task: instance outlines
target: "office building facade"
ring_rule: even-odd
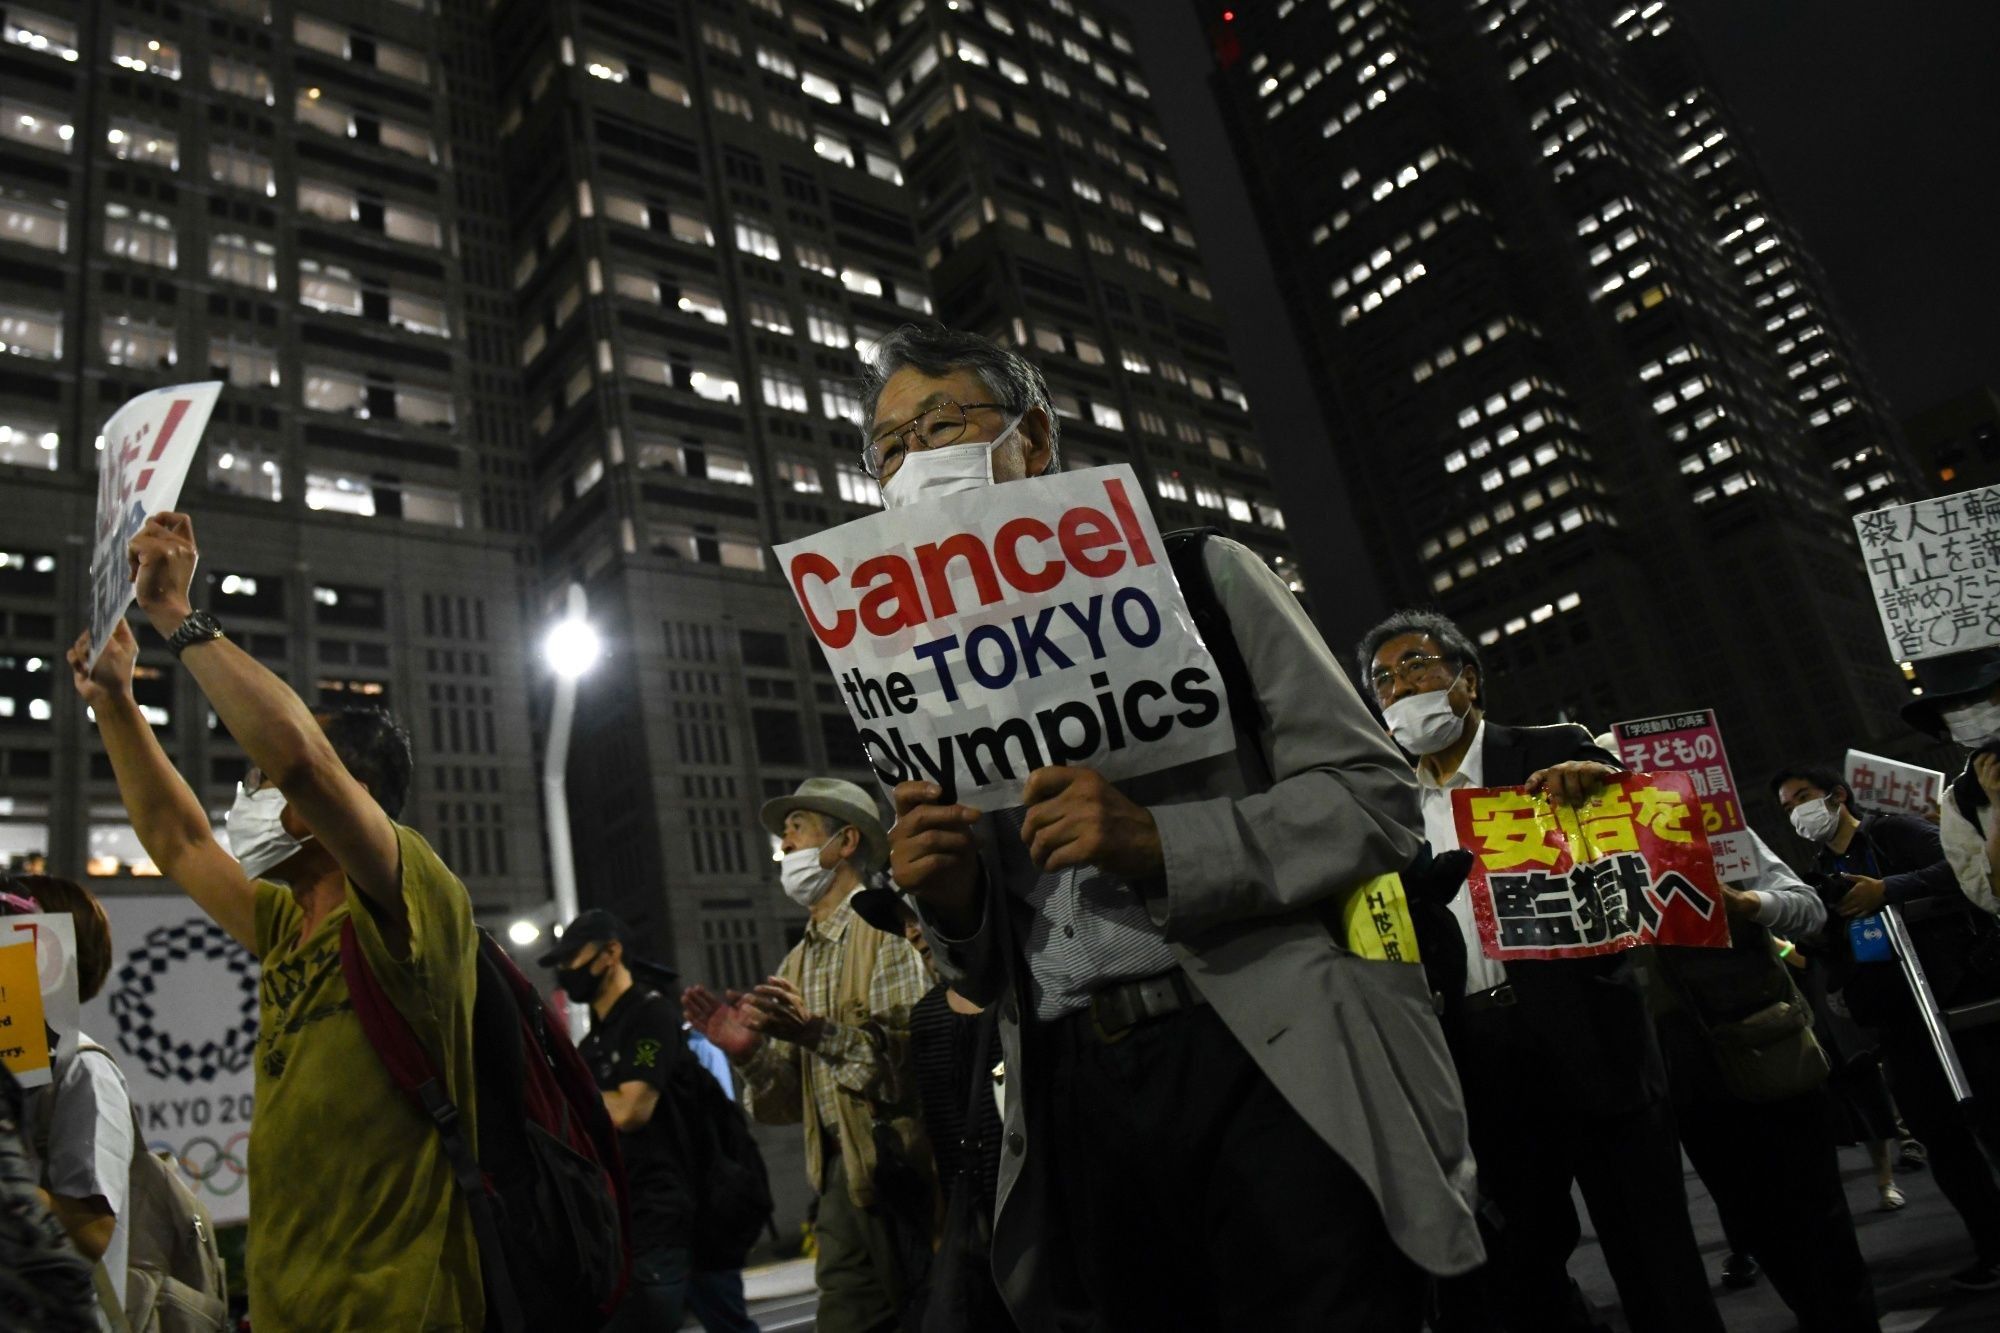
[[[39,858],[108,892],[145,890],[151,867],[127,829],[107,762],[70,690],[60,652],[85,607],[99,427],[125,398],[158,385],[219,378],[227,383],[182,496],[205,554],[195,593],[248,649],[317,704],[386,704],[410,725],[419,762],[406,820],[423,830],[467,881],[483,918],[499,924],[546,894],[535,792],[523,580],[530,540],[512,347],[511,289],[484,212],[497,197],[490,122],[465,104],[478,88],[445,68],[466,31],[485,36],[471,5],[458,22],[421,3],[273,7],[261,0],[6,7],[0,61],[0,563],[0,850],[14,867]],[[188,679],[144,629],[137,692],[169,752],[215,816],[227,808],[245,761]]]
[[[493,9],[502,155],[507,164],[529,455],[540,549],[535,595],[550,608],[571,580],[583,584],[612,653],[584,684],[570,781],[583,898],[615,907],[692,978],[738,987],[762,977],[803,929],[801,914],[777,893],[758,805],[820,772],[872,783],[844,703],[777,570],[769,547],[875,511],[880,494],[862,467],[861,356],[899,324],[937,320],[997,337],[1039,362],[1049,377],[1067,466],[1131,462],[1168,528],[1208,522],[1249,543],[1294,579],[1283,530],[1129,39],[1114,22],[1066,0],[970,5],[749,0],[741,5],[633,6],[505,0]]]
[[[1788,755],[1835,756],[1864,737],[1893,737],[1905,686],[1880,637],[1848,521],[1850,512],[1915,495],[1914,471],[1837,325],[1802,248],[1777,216],[1670,6],[1571,0],[1486,0],[1450,5],[1378,0],[1286,0],[1274,5],[1199,8],[1218,55],[1214,81],[1325,406],[1380,576],[1402,602],[1438,605],[1479,638],[1500,716],[1609,723],[1679,708],[1715,707],[1743,778]]]

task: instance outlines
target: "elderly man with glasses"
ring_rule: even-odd
[[[1211,535],[1197,551],[1257,705],[1237,711],[1235,752],[1113,783],[1088,766],[1043,767],[1028,776],[1017,808],[986,813],[947,803],[934,783],[899,784],[889,857],[895,882],[918,902],[941,972],[973,1003],[997,1007],[1006,1078],[993,1274],[1020,1328],[1416,1329],[1425,1271],[1462,1273],[1480,1261],[1463,1114],[1421,968],[1355,956],[1328,922],[1359,885],[1407,866],[1419,847],[1416,784],[1284,583],[1248,548]],[[867,460],[894,508],[1054,472],[1059,427],[1039,373],[1013,351],[971,334],[903,329],[874,349]]]
[[[1603,958],[1500,963],[1483,956],[1467,890],[1449,900],[1466,948],[1463,994],[1446,997],[1445,1028],[1461,1078],[1483,1199],[1490,1261],[1486,1270],[1445,1284],[1442,1327],[1448,1332],[1499,1327],[1518,1333],[1587,1328],[1592,1324],[1565,1266],[1581,1234],[1570,1191],[1580,1185],[1634,1333],[1721,1332],[1688,1214],[1680,1156],[1657,1041],[1629,951]],[[1358,644],[1357,661],[1393,740],[1415,759],[1426,837],[1436,857],[1460,850],[1450,800],[1455,789],[1522,785],[1564,804],[1586,801],[1618,767],[1581,725],[1509,727],[1485,721],[1485,674],[1475,645],[1453,622],[1432,612],[1401,610],[1370,630]]]

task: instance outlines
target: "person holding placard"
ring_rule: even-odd
[[[1130,763],[1117,783],[1085,763],[1044,763],[1028,772],[1013,808],[954,800],[936,779],[896,782],[890,872],[919,905],[941,972],[973,1004],[996,1006],[1007,1077],[992,1268],[1017,1325],[1039,1331],[1079,1318],[1098,1328],[1416,1329],[1426,1272],[1461,1273],[1481,1260],[1460,1098],[1420,966],[1351,953],[1327,920],[1356,890],[1409,867],[1421,844],[1414,783],[1285,584],[1248,548],[1210,535],[1195,554],[1228,639],[1194,646],[1239,656],[1243,676],[1228,705],[1233,744],[1156,769]],[[1039,372],[1013,352],[975,334],[906,328],[884,338],[871,357],[866,461],[893,513],[953,501],[952,513],[1005,515],[1034,501],[1027,484],[1058,473],[1058,422]],[[1111,568],[1160,558],[1138,511],[1108,516],[1131,497],[1108,471],[1109,508],[1009,520],[997,529],[1015,589],[1053,584],[1065,562]],[[1182,722],[1198,727],[1220,702],[1191,689]],[[1137,696],[1127,687],[1122,716],[1168,734]],[[990,732],[1036,725],[992,703]],[[978,636],[988,622],[968,616],[941,628]],[[1107,734],[1120,710],[1112,685],[1102,699]],[[1039,568],[1021,557],[1038,532]]]
[[[122,1300],[125,1295],[130,1234],[128,1188],[133,1156],[145,1148],[135,1141],[133,1111],[125,1076],[111,1056],[80,1030],[63,1033],[53,1054],[53,1083],[27,1091],[25,1103],[26,1144],[40,1176],[44,1200],[80,1254],[103,1269],[107,1289]],[[43,875],[0,878],[0,910],[69,914],[75,932],[78,1001],[89,1001],[100,992],[111,967],[112,947],[109,923],[101,903],[74,881]],[[94,1298],[99,1324],[107,1330],[117,1326]]]
[[[363,1333],[415,1327],[438,1333],[478,1333],[486,1305],[472,1220],[436,1128],[398,1088],[362,1027],[344,976],[341,937],[351,923],[361,957],[387,997],[439,1062],[446,1094],[459,1109],[469,1140],[477,1134],[471,1032],[478,946],[468,892],[420,834],[396,822],[409,791],[414,766],[407,733],[381,708],[315,713],[278,677],[226,637],[223,626],[188,600],[198,555],[191,519],[167,512],[150,517],[129,547],[138,605],[251,760],[229,818],[230,851],[221,848],[198,796],[175,769],[131,695],[137,640],[122,618],[95,658],[87,630],[68,653],[76,691],[93,711],[134,830],[155,865],[261,962],[255,1124],[248,1154],[253,1208],[247,1262],[251,1316],[260,1329]]]
[[[1497,1319],[1511,1333],[1588,1328],[1589,1320],[1566,1266],[1581,1234],[1571,1191],[1580,1185],[1628,1320],[1640,1332],[1722,1331],[1691,1225],[1660,1049],[1634,964],[1638,950],[1593,957],[1499,962],[1484,955],[1467,890],[1449,899],[1463,935],[1467,967],[1462,994],[1449,997],[1444,1020],[1464,1088],[1482,1194],[1497,1208],[1500,1224],[1487,1234],[1492,1260],[1481,1274],[1442,1287],[1446,1329],[1485,1329]],[[1414,758],[1427,840],[1439,860],[1461,846],[1450,799],[1455,789],[1522,786],[1562,803],[1581,804],[1620,768],[1582,726],[1510,727],[1488,722],[1484,669],[1476,646],[1453,622],[1430,611],[1395,612],[1361,637],[1355,657],[1395,743]]]

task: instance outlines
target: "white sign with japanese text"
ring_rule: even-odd
[[[1937,810],[1945,781],[1944,773],[1894,759],[1850,749],[1845,756],[1843,777],[1858,810],[1915,815],[1929,819]]]
[[[2000,645],[2000,488],[1983,488],[1855,515],[1853,520],[1889,647],[1899,660],[1918,659]]]

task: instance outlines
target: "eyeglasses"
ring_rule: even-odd
[[[968,413],[977,409],[1008,410],[1006,405],[994,403],[959,404],[946,402],[930,408],[905,422],[877,433],[865,443],[862,462],[869,476],[881,479],[887,467],[907,451],[922,451],[946,447],[960,442],[968,426]]]
[[[1415,654],[1406,657],[1389,668],[1378,667],[1369,673],[1369,681],[1378,699],[1386,700],[1397,684],[1410,685],[1418,684],[1447,663],[1447,659],[1438,655]]]

